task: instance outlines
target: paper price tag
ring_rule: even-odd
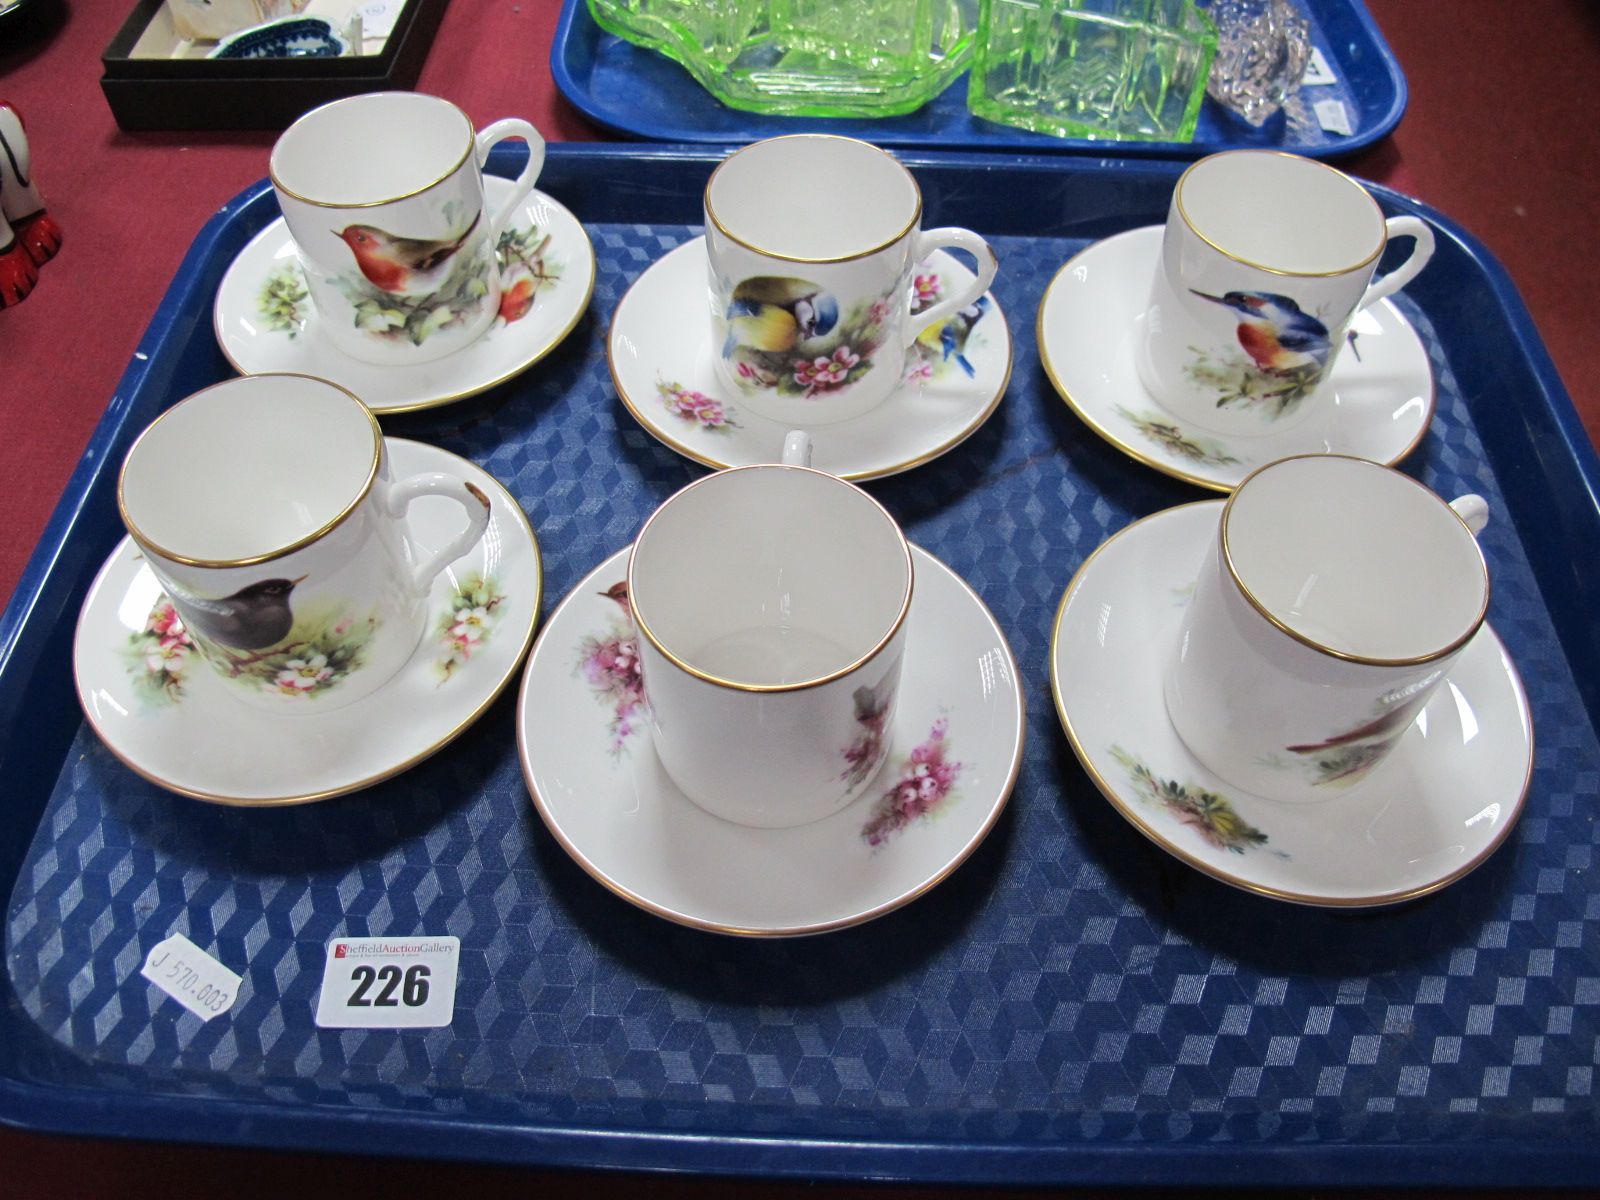
[[[459,938],[447,936],[406,938],[336,938],[329,943],[315,1021],[320,1028],[424,1028],[448,1025],[452,1020],[459,958]]]
[[[1347,110],[1342,102],[1336,99],[1328,99],[1317,102],[1313,107],[1319,125],[1326,132],[1349,136],[1352,132]]]
[[[368,0],[357,8],[362,20],[364,38],[373,38],[386,39],[392,32],[400,12],[404,6],[404,0]]]
[[[1323,86],[1336,84],[1338,80],[1328,61],[1320,49],[1313,46],[1308,64],[1302,76],[1301,82],[1302,86]]]
[[[242,979],[180,933],[174,933],[151,949],[141,969],[142,976],[205,1022],[232,1008]]]

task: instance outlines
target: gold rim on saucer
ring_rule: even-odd
[[[948,879],[991,834],[1008,805],[1020,775],[1027,735],[1027,690],[1019,676],[1014,686],[1016,726],[1008,770],[995,798],[981,823],[942,867],[913,887],[864,911],[829,920],[790,926],[746,926],[722,923],[676,910],[634,891],[602,869],[573,841],[537,785],[524,732],[529,726],[529,683],[549,634],[560,626],[568,608],[594,591],[592,581],[603,572],[613,574],[625,564],[631,547],[610,553],[572,588],[552,612],[528,665],[517,711],[518,749],[525,784],[540,819],[557,843],[587,875],[614,895],[640,909],[674,923],[704,931],[749,938],[768,939],[811,936],[863,925],[909,904]],[[913,545],[913,554],[921,556],[923,569],[939,567],[999,631],[999,623],[971,586],[952,568],[932,554]],[[855,804],[837,814],[799,829],[812,829],[842,816],[855,808]],[[647,732],[638,750],[654,755]],[[752,830],[763,835],[781,835],[785,830]],[[1001,633],[1009,661],[1015,662]]]
[[[1075,397],[1062,378],[1061,367],[1054,359],[1045,332],[1045,314],[1059,283],[1087,257],[1103,246],[1108,238],[1087,245],[1059,268],[1044,291],[1036,316],[1035,331],[1042,366],[1054,390],[1086,427],[1132,459],[1163,474],[1211,491],[1228,494],[1238,485],[1190,471],[1156,456],[1128,440],[1114,427],[1104,422]],[[1427,435],[1437,408],[1437,380],[1429,369],[1426,407],[1414,436],[1399,451],[1380,465],[1395,466],[1412,454]],[[1135,379],[1138,399],[1148,402],[1165,413],[1167,409]],[[1228,436],[1203,429],[1205,437],[1221,439]],[[1394,309],[1396,317],[1404,322],[1404,316]],[[1121,237],[1138,229],[1111,236]],[[1248,474],[1247,470],[1240,473],[1240,481]],[[1159,225],[1142,228],[1160,230]]]
[[[531,354],[506,370],[461,389],[402,403],[385,403],[381,397],[363,398],[378,417],[426,410],[461,401],[488,391],[526,372],[562,345],[588,312],[597,280],[597,260],[592,241],[580,221],[567,208],[535,189],[524,203],[524,208],[543,203],[566,214],[579,234],[588,266],[588,280],[581,300],[575,305],[570,319]],[[253,371],[232,352],[224,331],[220,298],[213,306],[213,334],[221,352],[235,371],[242,375],[267,373],[262,368]],[[229,273],[257,243],[269,240],[274,230],[280,231],[283,244],[293,246],[286,227],[280,216],[270,222],[251,239],[229,267]],[[387,366],[349,359],[364,370],[403,372],[415,369],[404,365]],[[322,319],[307,297],[307,327],[301,336],[313,336],[311,327]],[[343,354],[324,341],[326,352],[343,358]],[[427,367],[449,360],[453,355],[416,366]],[[456,351],[456,355],[467,352],[475,342]],[[496,176],[486,176],[504,183],[511,182]],[[509,224],[515,227],[518,223],[514,218]]]
[[[410,756],[363,777],[328,788],[268,797],[244,797],[199,790],[163,776],[132,761],[118,746],[98,720],[84,693],[85,682],[81,671],[74,668],[75,686],[85,718],[108,751],[133,773],[167,791],[193,799],[230,807],[249,808],[285,807],[316,802],[356,792],[395,777],[436,754],[472,726],[503,693],[520,671],[538,630],[545,578],[540,545],[526,513],[507,489],[479,466],[471,483],[484,488],[494,498],[496,510],[515,522],[531,549],[536,570],[527,626],[503,673],[487,695],[447,731]],[[117,566],[126,548],[138,549],[131,537],[124,537],[102,566],[88,592],[96,597],[104,577]],[[83,635],[88,609],[87,602],[78,617],[74,638],[74,661]],[[297,714],[261,714],[263,721],[304,721],[306,716]],[[415,445],[443,455],[450,452],[404,439],[387,438],[389,445]],[[407,671],[427,641],[425,636],[401,672]]]
[[[1186,510],[1215,506],[1220,519],[1222,500],[1202,500],[1174,506],[1133,521],[1108,537],[1080,565],[1063,594],[1052,623],[1048,653],[1050,685],[1058,720],[1083,770],[1108,802],[1139,833],[1178,860],[1204,874],[1246,892],[1272,899],[1325,908],[1367,908],[1398,904],[1437,892],[1466,876],[1493,855],[1517,825],[1528,795],[1535,758],[1531,720],[1527,725],[1527,762],[1516,798],[1499,832],[1475,855],[1446,876],[1409,888],[1363,896],[1338,897],[1320,896],[1264,884],[1229,871],[1188,851],[1143,815],[1101,771],[1073,725],[1065,705],[1059,646],[1065,616],[1070,604],[1102,552],[1131,531]],[[1524,714],[1529,711],[1525,690],[1518,678],[1516,685]],[[1261,804],[1270,806],[1276,803],[1262,798]],[[1158,684],[1155,703],[1161,703]]]
[[[952,436],[907,459],[856,471],[829,472],[844,480],[858,482],[888,477],[912,469],[941,457],[974,435],[996,411],[1005,395],[1014,369],[1015,342],[998,301],[991,292],[987,294],[994,317],[1005,332],[1006,361],[993,394],[979,411]],[[643,283],[648,272],[663,261],[664,255],[648,266],[630,285],[615,309],[605,339],[607,366],[615,391],[626,409],[642,429],[664,445],[692,461],[717,469],[754,465],[755,461],[734,461],[721,458],[690,446],[665,426],[647,417],[645,405],[627,389],[617,365],[615,350],[619,319],[630,297]],[[669,255],[705,239],[697,236],[668,251]],[[883,405],[895,404],[896,393],[891,393]],[[837,426],[848,427],[852,422],[843,420]],[[772,421],[773,428],[780,429],[781,423]]]

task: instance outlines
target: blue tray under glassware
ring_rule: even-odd
[[[1492,620],[1527,682],[1538,750],[1526,811],[1505,844],[1474,872],[1434,896],[1386,910],[1312,910],[1253,897],[1191,870],[1145,840],[1108,805],[1073,757],[1049,697],[1047,654],[1057,600],[1086,555],[1129,520],[1204,495],[1135,463],[1085,428],[1053,392],[1038,361],[1033,314],[1057,266],[1092,239],[1162,219],[1180,164],[912,153],[931,222],[967,224],[993,237],[1003,263],[996,293],[1015,337],[1016,368],[1001,408],[972,438],[936,461],[868,486],[922,544],[971,582],[1008,632],[1028,697],[1028,750],[1008,811],[970,860],[915,903],[861,927],[804,940],[744,940],[678,927],[628,905],[580,871],[540,823],[521,781],[510,694],[438,756],[364,793],[291,810],[228,810],[169,795],[123,769],[84,726],[70,682],[73,625],[88,583],[119,537],[114,473],[131,440],[162,408],[230,372],[212,337],[211,306],[223,270],[277,209],[267,185],[249,188],[203,228],[151,323],[0,625],[0,894],[7,896],[5,1002],[0,1012],[0,1121],[45,1131],[478,1160],[793,1176],[1064,1184],[1577,1184],[1600,1171],[1594,1075],[1600,1035],[1600,876],[1594,869],[1600,687],[1600,466],[1517,294],[1497,262],[1445,216],[1379,187],[1386,210],[1424,214],[1439,226],[1439,252],[1403,300],[1439,376],[1438,416],[1405,467],[1448,496],[1475,489],[1491,501]],[[548,609],[674,490],[702,472],[639,429],[612,390],[603,350],[609,317],[626,286],[670,246],[692,235],[715,152],[695,147],[552,147],[540,185],[585,220],[600,262],[592,309],[565,345],[522,377],[459,405],[384,421],[389,433],[434,442],[483,464],[528,510],[543,545]],[[329,938],[448,934],[461,938],[461,977],[451,1026],[407,1032],[318,1030],[312,1018]],[[139,977],[144,954],[176,929],[245,976],[236,1007],[204,1025]]]
[[[822,131],[857,137],[882,145],[939,151],[986,150],[1032,153],[1068,152],[1110,157],[1194,157],[1234,148],[1273,148],[1321,159],[1357,153],[1390,133],[1400,121],[1407,103],[1407,86],[1399,64],[1361,0],[1299,0],[1313,28],[1313,40],[1337,78],[1334,83],[1303,89],[1304,110],[1292,128],[1281,111],[1258,130],[1228,114],[1207,98],[1193,142],[1113,142],[1053,137],[979,119],[967,110],[965,73],[923,109],[899,117],[849,119],[771,116],[729,108],[706,91],[677,62],[600,29],[583,0],[565,0],[552,45],[551,74],[561,92],[588,117],[606,127],[640,138],[673,142],[741,143],[786,133]],[[1336,99],[1343,104],[1350,134],[1328,132],[1313,118],[1311,103]]]

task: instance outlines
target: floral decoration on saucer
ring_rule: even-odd
[[[526,782],[542,819],[568,854],[601,884],[644,910],[699,929],[753,936],[809,935],[861,923],[900,907],[942,881],[983,841],[1002,811],[1020,769],[1024,732],[1023,691],[1006,638],[980,599],[951,569],[914,546],[916,580],[898,709],[892,729],[884,729],[870,697],[857,697],[857,717],[869,746],[840,747],[841,778],[865,758],[884,759],[856,802],[820,821],[791,829],[757,829],[724,821],[693,804],[667,777],[654,751],[625,587],[627,550],[616,552],[580,582],[553,613],[525,669],[519,703],[518,740]]]
[[[327,379],[351,390],[380,414],[433,407],[474,395],[509,379],[540,360],[564,340],[587,309],[595,281],[595,257],[585,229],[567,209],[539,191],[532,192],[495,245],[503,291],[497,316],[487,333],[460,350],[437,359],[402,367],[367,363],[342,353],[320,332],[320,317],[312,305],[292,241],[281,218],[272,222],[241,251],[224,275],[214,308],[214,330],[223,353],[240,373],[295,372]],[[431,334],[454,319],[448,288],[430,297],[427,308],[369,288],[352,298],[365,328],[377,334],[423,344]],[[510,191],[509,181],[486,175],[485,192],[491,205]]]
[[[423,638],[402,671],[370,697],[327,711],[318,705],[360,651],[363,631],[359,623],[299,629],[288,646],[250,656],[226,679],[200,656],[186,628],[130,538],[123,538],[93,583],[79,619],[73,652],[78,693],[89,721],[109,749],[136,773],[173,792],[230,805],[276,805],[317,800],[370,786],[426,758],[471,725],[508,684],[532,641],[543,590],[540,551],[531,527],[516,500],[486,472],[434,446],[393,438],[385,441],[400,476],[445,469],[461,474],[491,498],[491,522],[483,540],[434,580]],[[421,548],[443,544],[460,528],[457,506],[425,497],[413,503],[411,517]],[[269,689],[292,702],[282,715],[241,704],[226,693],[239,684]]]
[[[1517,670],[1494,632],[1485,624],[1387,760],[1361,778],[1329,774],[1326,801],[1288,804],[1254,796],[1212,775],[1188,750],[1167,718],[1162,682],[1206,547],[1215,536],[1223,502],[1211,501],[1172,508],[1134,523],[1111,537],[1085,562],[1063,595],[1051,640],[1050,677],[1060,721],[1081,763],[1104,796],[1138,831],[1182,861],[1228,884],[1268,897],[1316,906],[1355,907],[1391,904],[1428,894],[1468,874],[1503,842],[1521,814],[1532,770],[1532,734],[1528,704]]]
[[[1135,363],[1135,350],[1161,248],[1162,226],[1134,229],[1093,244],[1063,265],[1047,289],[1038,312],[1037,333],[1043,367],[1058,393],[1092,430],[1133,458],[1164,473],[1213,490],[1228,492],[1258,467],[1281,458],[1308,453],[1340,453],[1392,465],[1405,458],[1423,439],[1435,409],[1435,384],[1427,353],[1416,331],[1390,299],[1381,300],[1355,316],[1346,335],[1347,343],[1314,401],[1318,410],[1282,429],[1273,420],[1305,402],[1303,394],[1279,379],[1267,380],[1246,361],[1199,356],[1190,368],[1191,375],[1214,388],[1219,406],[1250,409],[1262,417],[1260,434],[1228,435],[1195,426],[1169,413],[1141,382]]]
[[[715,468],[779,461],[787,426],[748,410],[718,382],[705,299],[708,264],[703,237],[676,247],[645,270],[620,301],[608,336],[607,353],[614,384],[629,413],[652,435],[682,455]],[[920,336],[908,351],[902,386],[878,407],[855,419],[812,427],[813,465],[847,479],[868,479],[899,473],[944,454],[976,431],[998,406],[1011,374],[1012,344],[1004,315],[990,294]],[[744,364],[746,370],[768,373],[794,397],[819,396],[850,381],[874,329],[870,312],[840,334],[826,354],[771,356]],[[972,275],[953,257],[940,250],[914,273],[911,311],[922,311]]]

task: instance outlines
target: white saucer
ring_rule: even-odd
[[[1218,491],[1229,491],[1257,467],[1284,457],[1310,453],[1340,453],[1392,465],[1406,457],[1424,437],[1435,408],[1435,385],[1426,350],[1413,327],[1389,300],[1381,300],[1355,317],[1349,329],[1354,340],[1344,347],[1325,386],[1333,395],[1318,394],[1319,410],[1286,430],[1236,437],[1190,426],[1167,412],[1140,382],[1135,365],[1135,341],[1161,248],[1162,226],[1134,229],[1093,244],[1063,265],[1047,289],[1038,314],[1037,336],[1045,371],[1064,400],[1094,431],[1133,458],[1171,476]]]
[[[133,771],[170,791],[217,803],[260,806],[308,802],[350,792],[393,776],[433,754],[472,724],[508,684],[532,641],[543,589],[540,551],[526,516],[512,496],[487,473],[442,449],[392,437],[386,440],[397,476],[445,469],[463,474],[492,498],[489,529],[475,548],[444,571],[434,583],[424,639],[400,674],[367,699],[311,716],[269,714],[239,703],[193,649],[146,631],[158,604],[164,603],[161,587],[128,537],[121,541],[89,589],[75,634],[74,665],[79,698],[90,723],[110,750]],[[409,509],[421,550],[446,541],[460,526],[460,507],[442,497],[422,497]]]
[[[822,821],[792,829],[754,829],[721,820],[692,803],[670,781],[656,759],[633,668],[631,626],[606,590],[626,576],[626,549],[615,553],[584,579],[553,613],[529,660],[519,699],[518,739],[525,778],[539,813],[561,846],[600,884],[649,912],[696,928],[749,936],[789,936],[824,932],[872,920],[918,897],[948,876],[980,844],[997,820],[1018,776],[1024,737],[1024,698],[1014,659],[1002,632],[978,596],[946,565],[914,546],[917,578],[893,746],[881,774],[860,801]],[[945,762],[959,762],[953,787],[924,815],[902,825],[885,819],[884,798],[908,770],[908,756],[917,747],[942,747]]]
[[[536,189],[507,230],[520,236],[533,264],[547,276],[524,310],[522,290],[502,301],[503,314],[485,334],[465,348],[439,359],[402,367],[375,365],[351,358],[327,340],[305,288],[293,245],[282,218],[272,221],[240,252],[223,277],[214,306],[214,330],[223,354],[239,373],[294,372],[322,378],[348,388],[380,414],[431,408],[478,394],[522,372],[561,343],[576,325],[588,306],[596,275],[594,251],[585,230],[569,210]],[[508,289],[524,278],[523,290],[534,285],[532,269],[501,254],[502,282]],[[491,206],[510,192],[511,182],[495,176],[485,176],[485,190]],[[538,250],[547,233],[550,242]]]
[[[1050,671],[1059,717],[1079,759],[1107,799],[1142,833],[1186,863],[1240,889],[1283,900],[1329,907],[1381,906],[1426,895],[1460,878],[1486,860],[1508,835],[1523,807],[1534,759],[1529,707],[1518,673],[1495,633],[1485,624],[1391,756],[1364,781],[1317,804],[1283,804],[1226,785],[1199,764],[1172,729],[1163,701],[1163,674],[1208,541],[1216,536],[1221,500],[1170,508],[1131,525],[1112,537],[1084,563],[1063,596],[1052,636]]]
[[[619,302],[606,345],[612,378],[624,405],[648,432],[675,451],[695,461],[718,468],[779,461],[787,426],[746,410],[736,395],[727,395],[715,374],[707,298],[708,264],[703,237],[677,247],[646,269]],[[917,346],[908,357],[907,382],[879,406],[859,418],[812,428],[813,466],[844,478],[859,480],[892,475],[941,456],[975,432],[998,406],[1012,371],[1012,343],[1003,312],[990,294],[989,305],[970,332],[963,352],[974,373],[970,378],[958,362]],[[941,280],[968,282],[973,274],[941,250],[929,262]],[[682,393],[713,402],[713,407],[677,400]]]

